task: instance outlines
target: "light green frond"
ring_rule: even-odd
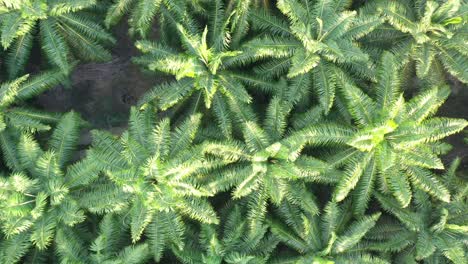
[[[153,214],[152,210],[146,205],[143,197],[137,197],[133,202],[131,209],[129,211],[130,223],[130,227],[132,242],[134,243],[138,241],[147,225],[151,222]]]
[[[59,122],[62,114],[56,113],[45,112],[33,109],[20,107],[13,107],[15,108],[10,108],[6,111],[6,115],[10,117],[8,118],[15,119],[23,119],[34,120],[41,123],[48,124],[55,124]]]
[[[28,20],[23,18],[19,12],[11,12],[13,13],[3,14],[2,23],[0,30],[1,39],[1,43],[4,49],[8,49],[15,39],[30,33],[29,32],[33,29],[34,21]]]
[[[338,252],[343,252],[351,248],[359,242],[365,235],[369,230],[375,226],[377,221],[381,215],[381,213],[377,213],[370,216],[365,216],[361,219],[354,223],[341,235],[337,239],[336,243],[334,246],[334,250]]]
[[[21,163],[21,167],[26,169],[32,172],[34,169],[35,163],[37,160],[43,153],[38,143],[31,134],[27,133],[23,133],[20,137],[18,144],[18,156]]]
[[[416,96],[409,101],[406,105],[406,114],[403,120],[410,120],[419,123],[428,117],[435,113],[447,98],[450,93],[450,89],[446,86],[440,87],[434,87]]]
[[[360,15],[354,21],[352,25],[348,28],[347,29],[343,36],[345,38],[359,39],[365,36],[371,32],[379,26],[383,24],[384,20],[380,17],[375,15],[366,16],[368,15]]]
[[[134,107],[130,108],[129,127],[130,136],[143,146],[146,147],[149,141],[148,136],[153,128],[153,124],[155,117],[154,110],[149,104],[146,109],[142,109],[138,110]]]
[[[139,40],[135,42],[135,44],[136,48],[142,52],[142,53],[151,55],[150,59],[153,60],[159,59],[163,58],[167,56],[172,56],[176,54],[175,51],[168,47],[162,43],[153,42],[148,40]],[[146,56],[145,58],[144,54],[141,58],[145,60]],[[139,62],[139,58],[136,58],[137,62]]]
[[[377,71],[378,76],[378,80],[376,90],[377,98],[377,102],[382,111],[387,111],[387,108],[391,106],[397,99],[398,93],[399,95],[400,85],[399,73],[397,70],[397,63],[395,57],[391,53],[385,52],[382,56]]]
[[[452,49],[446,49],[440,46],[436,46],[437,51],[440,55],[439,58],[441,59],[442,63],[449,72],[463,82],[468,84],[468,71],[466,68],[468,61],[468,56],[467,56],[456,50]]]
[[[317,146],[324,145],[342,145],[349,140],[353,132],[350,128],[336,124],[332,124],[328,123],[328,124],[311,125],[299,131],[292,133],[292,135],[285,140],[285,143],[289,145],[292,149],[296,149],[300,150],[303,146],[308,145],[313,145]]]
[[[322,34],[319,36],[320,40],[325,41],[329,39],[333,40],[338,39],[340,39],[343,35],[347,33],[348,29],[351,27],[356,15],[356,11],[344,11],[339,14],[335,20],[331,23],[327,21],[325,21],[325,25],[323,28]]]
[[[130,8],[135,1],[136,0],[117,0],[108,8],[107,13],[105,19],[105,24],[107,28],[108,28],[116,24],[124,15]]]
[[[61,3],[57,3],[51,7],[50,14],[54,16],[58,16],[58,15],[70,13],[82,10],[93,6],[96,5],[97,0],[75,0],[71,1],[62,1]]]
[[[8,73],[9,78],[16,78],[19,74],[23,73],[29,58],[30,53],[33,45],[33,33],[27,33],[17,38],[14,43],[10,46],[7,54],[5,57],[5,63]]]
[[[295,50],[300,47],[298,41],[294,40],[285,39],[277,37],[275,38],[269,37],[260,38],[254,39],[244,44],[246,51],[250,50],[253,52],[252,57],[258,59],[269,57],[274,58],[282,58],[291,56]]]
[[[219,77],[218,75],[220,88],[223,93],[230,98],[233,99],[243,102],[248,104],[252,102],[252,98],[248,92],[247,91],[243,83],[239,79],[234,76],[230,76],[220,75]],[[251,80],[252,83],[255,80]]]
[[[17,98],[19,87],[28,77],[28,75],[25,75],[21,77],[14,80],[10,82],[4,83],[0,86],[0,106],[1,108],[5,108],[15,102],[16,97]]]
[[[319,208],[317,204],[316,198],[310,191],[304,183],[293,182],[286,185],[286,192],[285,197],[290,203],[295,205],[299,207],[306,212],[312,215],[317,215],[319,212]]]
[[[371,159],[367,165],[360,179],[357,184],[353,194],[353,201],[354,201],[353,205],[354,213],[357,215],[363,215],[368,207],[368,204],[372,196],[374,189],[375,180],[377,176],[377,165],[375,160]]]
[[[169,156],[173,156],[177,154],[181,151],[189,148],[194,139],[201,121],[201,114],[196,114],[191,116],[185,120],[182,124],[175,129],[171,136],[172,142],[170,151]]]
[[[265,226],[265,218],[267,211],[267,194],[261,189],[257,192],[253,193],[248,197],[247,208],[248,208],[247,219],[248,225],[249,227],[247,236],[251,238],[264,232]]]
[[[430,169],[444,169],[444,166],[442,162],[439,157],[433,153],[431,149],[425,148],[418,148],[418,150],[416,151],[404,151],[400,154],[402,154],[402,161],[406,164],[414,166],[417,166]]]
[[[399,30],[403,32],[408,33],[414,31],[416,31],[417,25],[415,22],[410,20],[407,15],[408,11],[402,3],[394,1],[390,1],[392,2],[387,2],[381,10],[387,21],[393,26]]]
[[[372,157],[372,153],[370,152],[360,156],[359,158],[352,162],[350,162],[345,171],[344,178],[338,184],[335,190],[334,195],[334,199],[339,202],[345,199],[350,191],[355,188],[357,184],[361,178],[368,164]]]
[[[293,55],[291,59],[291,66],[287,75],[288,78],[292,78],[297,76],[303,74],[307,73],[318,65],[320,61],[320,57],[314,53],[306,51],[302,49],[298,49]]]
[[[61,69],[64,73],[68,73],[71,69],[68,59],[69,51],[68,47],[63,38],[59,33],[56,25],[53,20],[41,20],[40,24],[41,36],[42,48],[50,62]]]
[[[203,223],[212,224],[218,224],[219,222],[218,216],[209,202],[203,199],[193,198],[188,198],[181,203],[177,205],[178,209],[184,214],[195,220],[199,221]]]
[[[73,112],[69,112],[62,117],[53,133],[51,138],[49,142],[50,149],[54,151],[56,155],[57,161],[60,167],[64,167],[68,163],[72,157],[72,155],[78,144],[80,135],[80,123],[82,122],[80,117],[77,113]]]
[[[287,125],[287,117],[290,111],[290,108],[288,104],[283,102],[280,97],[274,97],[270,102],[267,109],[265,121],[265,131],[275,140],[280,139],[283,135],[286,129]]]
[[[65,181],[67,185],[71,188],[88,184],[97,179],[100,171],[96,161],[90,158],[86,158],[68,167],[65,177]]]
[[[400,170],[396,168],[390,168],[383,177],[385,177],[388,184],[391,192],[396,199],[399,203],[402,208],[406,207],[410,204],[412,197],[412,193],[409,181],[408,182],[408,177],[405,172]]]
[[[261,178],[258,176],[262,174],[260,173],[262,172],[249,169],[249,170],[244,173],[238,175],[240,178],[240,176],[244,176],[245,178],[238,184],[237,185],[232,194],[234,198],[240,198],[246,196],[250,194],[255,190],[258,190],[260,185],[261,185]]]
[[[161,110],[165,110],[169,108],[179,102],[183,100],[186,96],[190,95],[193,90],[193,82],[190,78],[185,78],[178,81],[169,83],[165,83],[157,86],[143,95],[139,101],[139,105],[150,102],[156,100],[157,103]]]
[[[408,173],[413,184],[419,188],[427,192],[442,201],[446,202],[450,202],[450,194],[446,187],[439,181],[433,173],[428,170],[412,166],[406,169],[407,173]]]
[[[32,230],[31,238],[30,238],[32,242],[38,249],[43,250],[47,248],[52,242],[53,237],[55,232],[56,224],[51,217],[47,217],[43,216],[39,221],[37,221]]]
[[[109,133],[95,130],[91,132],[93,139],[92,149],[88,151],[88,155],[91,159],[96,160],[100,170],[113,170],[117,171],[122,170],[126,168],[127,163],[121,155],[123,148],[117,139]]]
[[[62,71],[52,70],[54,71],[46,71],[38,75],[32,77],[23,83],[19,86],[17,95],[18,99],[22,100],[26,100],[38,95],[49,89],[53,88],[57,85],[64,81],[65,77]]]
[[[457,133],[461,131],[468,125],[467,121],[463,119],[441,118],[432,118],[425,121],[418,125],[413,124],[406,127],[400,127],[400,129],[392,135],[395,144],[395,148],[399,149],[424,143],[435,142],[448,136]]]
[[[324,208],[323,218],[321,222],[321,227],[322,233],[321,240],[326,242],[331,241],[332,237],[335,235],[340,223],[340,218],[341,218],[343,214],[342,210],[338,205],[336,202],[332,201],[329,201]]]
[[[364,93],[357,87],[353,85],[349,84],[345,84],[342,91],[347,101],[348,107],[350,113],[358,124],[365,125],[372,124],[374,120],[376,112],[376,107],[374,102],[369,96]]]
[[[259,127],[256,123],[252,122],[246,122],[243,127],[243,133],[244,139],[247,145],[251,152],[255,152],[260,151],[268,147],[271,142],[270,138],[269,137],[262,128]]]

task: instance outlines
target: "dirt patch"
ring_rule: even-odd
[[[116,127],[126,126],[130,107],[135,104],[142,94],[155,85],[159,81],[154,77],[149,76],[140,71],[139,67],[135,65],[131,62],[131,57],[139,54],[134,46],[133,41],[128,35],[128,30],[126,23],[122,23],[114,29],[114,35],[118,41],[112,50],[114,56],[113,60],[103,63],[89,63],[81,64],[75,68],[70,77],[70,81],[69,88],[61,85],[39,96],[36,101],[39,106],[48,111],[55,111],[62,112],[73,110],[78,112],[96,128],[112,130]]]

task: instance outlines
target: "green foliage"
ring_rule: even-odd
[[[58,71],[49,71],[33,77],[29,79],[29,75],[25,75],[12,81],[3,83],[0,87],[0,146],[7,166],[13,170],[20,170],[21,167],[15,154],[16,150],[15,141],[18,137],[18,133],[27,132],[47,131],[51,129],[51,125],[56,124],[59,120],[60,114],[48,113],[23,106],[25,101],[45,91],[60,83],[64,79],[64,75]]]
[[[363,216],[350,223],[351,213],[350,203],[340,206],[333,202],[328,203],[324,209],[324,214],[320,216],[301,211],[299,207],[286,202],[277,207],[277,216],[272,217],[269,223],[272,232],[279,240],[302,255],[297,257],[292,256],[288,256],[287,260],[293,259],[291,263],[349,263],[353,262],[366,263],[388,263],[367,253],[360,254],[355,252],[355,248],[368,231],[374,227],[381,214],[377,213],[367,216]],[[284,263],[282,259],[277,263]],[[278,218],[283,221],[277,221]]]
[[[438,151],[432,145],[441,139],[464,129],[468,123],[462,119],[431,117],[448,96],[449,91],[447,87],[434,87],[427,90],[406,102],[399,89],[399,78],[396,72],[397,68],[393,54],[385,53],[378,68],[377,83],[375,89],[375,99],[371,98],[355,85],[343,84],[342,95],[349,113],[353,120],[354,127],[346,126],[341,126],[340,130],[335,129],[339,124],[312,125],[294,134],[289,141],[291,145],[300,148],[304,145],[322,145],[332,131],[336,131],[337,137],[329,138],[326,143],[350,148],[354,151],[338,166],[344,166],[344,175],[337,185],[333,197],[338,202],[344,200],[352,190],[354,201],[354,212],[361,215],[367,207],[368,200],[371,198],[376,181],[381,192],[393,194],[402,207],[407,207],[413,197],[410,182],[414,188],[423,190],[439,200],[446,202],[450,202],[450,194],[446,187],[441,183],[430,169],[443,169],[444,167],[438,156]]]
[[[72,0],[64,1],[42,0],[20,1],[16,4],[5,2],[0,2],[0,26],[0,39],[2,46],[7,53],[5,57],[8,74],[11,79],[23,73],[31,54],[35,37],[39,41],[48,63],[54,67],[58,67],[65,73],[69,73],[73,65],[73,57],[86,60],[101,61],[109,60],[112,56],[105,46],[115,42],[114,38],[102,28],[100,24],[95,22],[93,18],[82,10],[91,10],[98,2],[94,0]]]
[[[356,77],[368,77],[367,72],[372,70],[368,61],[368,56],[355,44],[355,39],[363,36],[382,23],[382,19],[377,16],[360,18],[355,11],[345,10],[349,7],[350,1],[311,1],[279,0],[277,4],[278,9],[287,17],[287,21],[268,14],[257,16],[253,20],[255,27],[265,31],[269,31],[271,35],[253,39],[245,44],[249,54],[249,60],[269,58],[275,59],[258,67],[258,73],[266,77],[278,76],[283,74],[287,70],[287,77],[300,83],[297,89],[308,90],[312,79],[314,80],[312,87],[318,95],[319,101],[325,113],[328,113],[333,105],[336,87],[339,85],[337,79],[342,74],[342,70],[355,73]],[[300,100],[295,96],[291,96],[288,100],[295,101]]]
[[[405,0],[391,1],[382,1],[372,1],[367,9],[371,11],[380,13],[388,24],[392,26],[394,31],[399,33],[388,33],[389,37],[394,34],[398,36],[392,46],[393,53],[397,54],[399,63],[404,64],[411,60],[415,62],[417,76],[421,78],[429,77],[429,73],[434,71],[437,63],[441,63],[448,72],[464,83],[468,83],[468,74],[466,67],[468,59],[466,51],[466,18],[466,1],[460,0],[438,1],[440,0],[420,1],[409,1]]]
[[[0,41],[6,52],[0,54],[8,79],[0,87],[0,263],[44,263],[123,264],[163,263],[250,264],[283,263],[299,264],[368,263],[467,263],[468,235],[466,166],[461,166],[461,160],[448,154],[452,143],[461,144],[459,138],[446,138],[465,129],[468,123],[465,119],[436,116],[446,100],[458,100],[455,93],[450,97],[450,84],[466,83],[466,13],[468,6],[466,0],[395,0],[391,1],[313,0],[68,0],[0,0]],[[49,113],[31,108],[34,97],[65,81],[78,59],[98,61],[108,60],[112,54],[105,48],[116,41],[100,24],[110,29],[125,17],[136,47],[141,54],[131,59],[163,81],[140,98],[138,106],[131,106],[127,130],[118,135],[92,128],[75,112]],[[38,57],[40,68],[46,63],[57,69],[33,75],[24,74]],[[44,56],[30,54],[37,44]]]
[[[4,245],[15,241],[21,249],[16,252],[10,252],[10,248],[3,246],[0,255],[4,262],[16,262],[33,247],[43,250],[55,242],[59,244],[61,232],[70,232],[70,228],[85,220],[85,214],[77,201],[73,196],[79,184],[74,183],[85,175],[67,173],[70,171],[65,169],[70,163],[70,158],[76,148],[81,122],[80,118],[74,111],[64,115],[58,122],[57,127],[48,143],[49,148],[45,151],[30,132],[22,132],[11,142],[13,146],[10,165],[16,172],[1,178],[0,190],[1,212],[0,216],[1,222],[1,229],[7,240]],[[93,163],[78,163],[70,166],[82,170],[88,170],[88,176],[89,182],[98,177],[98,170],[89,170]],[[64,131],[68,132],[69,137],[56,137]]]
[[[168,118],[155,123],[155,111],[149,105],[145,108],[139,109],[133,108],[131,113],[129,130],[118,139],[104,132],[97,131],[93,133],[94,141],[93,146],[87,156],[98,163],[98,167],[107,177],[112,184],[112,188],[117,188],[120,195],[104,204],[99,198],[105,192],[117,192],[112,189],[98,189],[89,191],[86,196],[94,196],[97,200],[87,198],[81,203],[92,211],[101,212],[93,202],[99,203],[98,208],[105,207],[105,212],[128,212],[128,219],[132,242],[139,241],[144,232],[148,238],[149,247],[154,249],[154,259],[159,259],[166,243],[171,242],[182,248],[180,240],[185,228],[182,219],[182,215],[207,224],[220,223],[216,213],[206,198],[214,195],[211,190],[198,186],[196,179],[203,177],[219,164],[215,161],[205,159],[197,146],[191,146],[196,135],[201,119],[201,115],[193,115],[172,130]]]
[[[175,256],[183,263],[267,263],[279,240],[272,235],[267,233],[267,228],[256,229],[255,234],[249,234],[248,222],[243,218],[243,205],[229,205],[221,211],[224,216],[219,227],[211,225],[203,225],[197,230],[192,230],[188,229],[186,233],[187,242],[183,249],[173,248]]]

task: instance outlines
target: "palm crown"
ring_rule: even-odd
[[[42,0],[27,0],[14,5],[0,4],[1,10],[0,16],[1,32],[0,36],[2,47],[8,51],[6,58],[9,77],[15,77],[23,71],[29,58],[35,36],[40,39],[41,47],[45,54],[49,63],[54,66],[59,68],[66,73],[70,71],[72,66],[71,60],[72,50],[80,59],[101,61],[110,59],[111,55],[103,46],[115,42],[114,38],[88,15],[81,11],[88,10],[97,4],[95,0],[70,1]]]
[[[145,54],[135,60],[136,62],[145,65],[151,70],[164,72],[175,76],[177,81],[159,85],[144,95],[140,102],[141,104],[155,100],[160,109],[165,110],[181,102],[188,101],[189,107],[189,112],[197,112],[203,100],[206,109],[214,108],[213,112],[226,138],[232,137],[232,112],[246,104],[250,103],[252,99],[246,88],[245,84],[266,89],[270,89],[276,85],[245,74],[238,73],[234,70],[236,65],[232,60],[227,63],[228,59],[235,57],[241,53],[240,51],[233,51],[229,49],[231,31],[229,27],[230,19],[234,12],[230,15],[226,13],[220,1],[216,1],[216,9],[211,11],[215,14],[208,20],[208,24],[201,33],[180,24],[177,25],[177,31],[185,52],[178,52],[169,48],[164,44],[158,44],[147,41],[138,41],[136,46]]]
[[[462,241],[466,240],[466,224],[464,212],[466,211],[466,183],[463,178],[458,176],[456,171],[460,164],[460,159],[455,159],[448,170],[441,177],[442,182],[448,187],[453,196],[451,203],[431,203],[429,197],[424,192],[418,191],[412,203],[407,208],[401,209],[396,199],[383,195],[376,195],[382,207],[400,221],[395,223],[394,219],[386,218],[368,233],[368,241],[364,243],[362,249],[368,249],[378,252],[401,252],[395,255],[395,261],[403,262],[418,261],[436,261],[445,262],[447,258],[455,263],[466,263]]]
[[[331,202],[326,205],[321,216],[313,215],[303,211],[297,206],[284,202],[276,210],[277,213],[268,220],[272,233],[283,243],[300,254],[296,254],[289,256],[280,258],[276,263],[321,263],[325,264],[358,262],[359,263],[386,263],[388,262],[368,254],[357,254],[355,248],[359,248],[359,244],[366,234],[370,230],[374,227],[381,214],[377,213],[372,215],[364,216],[357,220],[351,221],[351,203],[341,205]],[[282,255],[290,255],[286,253]]]
[[[39,144],[29,132],[23,132],[16,140],[18,150],[14,152],[16,171],[8,177],[2,177],[0,181],[0,202],[2,223],[1,227],[4,234],[12,240],[8,241],[26,246],[30,240],[41,251],[50,245],[56,232],[66,232],[68,227],[73,226],[85,219],[84,212],[72,195],[79,185],[85,184],[98,176],[97,170],[91,170],[83,171],[84,161],[68,166],[72,160],[73,153],[78,143],[81,121],[79,116],[75,113],[71,112],[61,118],[48,143],[49,151],[43,151]],[[17,258],[27,253],[29,246],[20,247],[20,252],[15,252]],[[86,164],[89,169],[93,164]],[[13,262],[17,260],[9,260]]]
[[[468,60],[465,41],[466,27],[466,6],[461,0],[439,1],[412,1],[401,0],[397,1],[376,1],[369,4],[368,12],[380,12],[388,23],[403,34],[394,38],[393,51],[399,58],[399,63],[405,64],[410,57],[416,64],[416,72],[419,78],[428,78],[432,68],[433,70],[439,61],[450,73],[463,82],[468,82],[468,73],[465,66]]]
[[[164,87],[159,93],[160,104],[162,109],[166,109],[171,106],[184,97],[191,94],[194,90],[198,90],[203,96],[206,107],[210,108],[215,94],[220,90],[224,93],[232,97],[236,91],[241,94],[244,101],[249,101],[250,97],[240,83],[232,78],[221,66],[224,58],[235,56],[240,52],[230,51],[225,51],[222,43],[218,43],[218,48],[213,47],[209,47],[207,42],[208,28],[205,28],[202,35],[191,35],[179,24],[178,28],[182,43],[186,49],[186,53],[176,53],[164,47],[159,47],[153,44],[141,41],[137,43],[137,47],[144,51],[148,52],[153,60],[148,63],[149,69],[164,72],[175,75],[176,79],[183,79],[178,83],[173,85],[178,87]],[[157,95],[151,93],[151,98],[147,97],[144,99],[148,100]],[[174,97],[174,92],[178,92],[177,97]],[[173,90],[170,95],[167,90]],[[227,39],[221,39],[222,42],[227,41]],[[139,60],[147,59],[144,57]],[[227,89],[232,87],[234,89]]]
[[[371,69],[367,67],[368,56],[354,43],[355,39],[363,36],[382,23],[381,18],[374,16],[370,16],[363,19],[357,17],[357,13],[344,10],[348,7],[349,1],[307,1],[281,0],[277,2],[278,9],[289,19],[289,25],[284,21],[270,15],[253,15],[253,27],[270,31],[274,37],[268,36],[252,40],[245,44],[247,52],[245,56],[250,59],[270,57],[276,59],[261,66],[257,71],[260,75],[269,76],[278,76],[288,69],[287,78],[297,77],[295,86],[300,86],[295,89],[307,89],[312,79],[314,80],[313,84],[319,96],[319,101],[326,113],[332,108],[335,92],[335,83],[336,75],[340,70],[336,66],[342,67],[355,72],[357,76],[371,76],[367,74]],[[299,100],[293,96],[290,100],[294,101]],[[308,72],[312,74],[312,78],[307,76]]]
[[[183,263],[193,263],[193,262],[210,264],[233,263],[247,263],[258,264],[267,263],[279,240],[270,234],[266,226],[257,232],[256,236],[247,236],[249,228],[247,220],[244,217],[246,204],[235,205],[229,204],[221,211],[222,214],[219,226],[209,225],[202,225],[201,227],[188,229],[186,233],[186,242],[183,250],[177,249],[174,252],[177,258]]]
[[[381,59],[375,100],[356,87],[347,83],[343,87],[343,95],[346,101],[348,110],[356,125],[355,129],[342,126],[338,129],[327,124],[323,125],[313,125],[291,137],[290,144],[300,148],[303,144],[321,145],[326,144],[336,144],[350,147],[348,154],[338,164],[346,163],[345,175],[338,184],[334,196],[335,200],[341,201],[347,197],[350,191],[356,188],[354,196],[356,200],[355,209],[359,212],[363,212],[371,195],[376,176],[378,174],[381,191],[392,193],[404,208],[410,203],[412,195],[408,179],[416,187],[424,190],[439,199],[447,202],[451,199],[449,192],[436,178],[430,169],[443,169],[443,164],[437,156],[440,150],[436,143],[440,139],[462,130],[468,125],[464,119],[430,118],[447,97],[449,92],[446,87],[435,87],[427,90],[407,102],[399,91],[399,83],[396,63],[393,56],[387,53]]]
[[[232,196],[237,199],[243,198],[248,200],[248,217],[250,229],[253,234],[261,227],[269,201],[277,206],[286,200],[297,205],[304,210],[312,214],[316,213],[318,209],[314,197],[304,182],[311,181],[335,182],[339,173],[328,166],[325,162],[290,150],[282,143],[290,138],[284,132],[290,105],[283,102],[276,96],[270,103],[265,119],[263,128],[257,122],[257,117],[250,112],[250,119],[242,123],[242,132],[243,140],[234,140],[204,143],[202,149],[205,154],[219,158],[227,165],[212,175],[213,179],[207,178],[205,184],[207,188],[216,192],[228,191],[233,187]],[[249,113],[239,114],[246,117]]]
[[[153,235],[152,230],[179,230],[178,237],[183,234],[184,225],[182,221],[182,216],[186,216],[204,223],[218,223],[218,217],[206,198],[213,195],[212,191],[199,186],[196,179],[200,178],[212,168],[218,166],[216,162],[204,159],[201,151],[197,151],[197,147],[191,147],[200,122],[201,115],[194,115],[188,118],[171,132],[170,124],[168,119],[161,120],[158,124],[154,124],[155,111],[148,105],[147,109],[137,110],[132,108],[130,120],[130,130],[117,139],[107,133],[95,131],[93,147],[88,154],[91,160],[102,161],[100,168],[112,183],[112,189],[99,189],[89,190],[91,196],[99,197],[103,193],[120,193],[119,197],[109,200],[104,210],[117,212],[128,206],[130,211],[129,215],[131,236],[133,242],[138,241],[143,233],[147,228],[150,244],[154,249],[154,255],[156,259],[160,258],[164,248],[165,242],[178,241],[179,238],[167,233],[158,232]],[[84,199],[83,204],[87,204],[91,211],[102,211],[94,207],[92,201]],[[182,247],[181,243],[176,243],[177,247]]]

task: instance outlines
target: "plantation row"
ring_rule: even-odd
[[[462,131],[468,124],[467,120],[434,116],[452,91],[447,82],[468,84],[467,5],[466,0],[381,0],[369,1],[325,0],[0,0],[0,34],[3,82],[0,89],[0,263],[94,263],[117,264],[160,263],[294,263],[298,264],[369,263],[467,263],[468,227],[467,185],[465,176],[458,172],[459,158],[446,165],[441,159],[453,148],[443,138]],[[89,61],[106,62],[112,59],[111,47],[118,42],[110,32],[118,23],[128,23],[129,33],[140,54],[132,59],[143,71],[157,79],[165,80],[147,92],[131,110],[127,130],[118,136],[94,128],[76,112],[53,113],[32,107],[36,96],[59,85],[70,88],[70,75],[77,64]],[[93,144],[83,147],[80,138],[91,130]]]

